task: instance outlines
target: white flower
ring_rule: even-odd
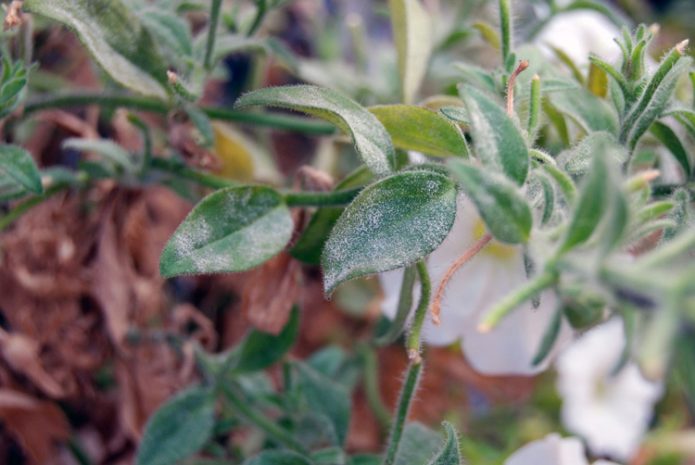
[[[524,446],[514,453],[505,461],[504,465],[588,465],[584,450],[583,444],[576,438],[563,438],[556,434],[550,434],[543,439],[532,442]],[[593,465],[616,465],[612,462],[600,460],[593,463]]]
[[[548,362],[534,367],[532,361],[556,309],[556,301],[553,292],[542,293],[538,309],[529,302],[517,309],[493,330],[487,333],[480,333],[477,329],[480,317],[509,292],[514,290],[527,280],[522,247],[505,245],[493,240],[476,256],[456,273],[446,288],[441,307],[441,325],[435,326],[428,317],[423,329],[424,342],[433,345],[448,345],[461,339],[462,349],[469,362],[479,372],[491,375],[531,375],[544,369]],[[434,293],[451,264],[484,235],[485,229],[474,205],[464,197],[459,197],[456,220],[447,238],[430,256],[427,263]],[[395,270],[379,275],[385,297],[382,307],[384,313],[392,319],[396,313],[403,270]],[[564,324],[559,340],[567,340],[570,331]],[[419,298],[419,285],[414,291],[414,306]]]
[[[609,62],[616,62],[620,57],[620,49],[613,39],[621,36],[617,26],[600,13],[593,11],[572,11],[559,14],[546,25],[536,39],[536,43],[540,45],[548,44],[563,51],[580,67],[588,65],[588,58],[590,53],[594,53]]]
[[[612,319],[586,333],[571,346],[560,354],[557,361],[558,381],[557,387],[563,399],[562,420],[568,430],[585,438],[589,448],[594,454],[610,456],[619,460],[627,460],[634,455],[648,426],[654,404],[662,394],[661,383],[648,381],[641,374],[636,364],[630,361],[618,374],[612,374],[620,359],[625,343],[623,327],[619,319]]]

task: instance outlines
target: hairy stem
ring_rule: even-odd
[[[417,263],[417,269],[421,285],[421,293],[420,300],[416,309],[413,322],[407,341],[408,356],[412,363],[420,363],[421,359],[420,355],[421,349],[421,333],[422,329],[428,309],[431,291],[431,283],[428,271],[425,262],[422,260]]]
[[[399,398],[391,431],[387,450],[382,465],[392,465],[395,461],[396,456],[402,436],[404,427],[414,395],[417,389],[422,369],[422,361],[419,361],[410,363],[406,372],[405,378],[401,393]]]

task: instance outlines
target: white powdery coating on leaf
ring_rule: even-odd
[[[203,273],[233,271],[241,271],[256,266],[279,252],[290,239],[293,225],[288,211],[277,193],[268,189],[260,188],[233,188],[225,191],[219,191],[203,200],[190,214],[176,232],[164,252],[163,259],[177,273]]]
[[[385,179],[364,190],[345,211],[336,224],[326,244],[322,259],[324,271],[325,288],[329,292],[339,283],[352,278],[398,268],[425,256],[440,244],[452,226],[455,216],[455,189],[452,183],[442,175],[425,171],[403,173]]]

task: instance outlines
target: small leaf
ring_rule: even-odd
[[[170,52],[167,56],[171,55],[178,61],[184,61],[181,59],[192,56],[193,52],[192,38],[188,22],[178,16],[163,9],[155,8],[148,8],[139,15],[144,24],[159,43],[163,43]]]
[[[215,143],[215,135],[213,127],[209,117],[198,107],[192,104],[188,104],[183,107],[191,122],[199,132],[202,139],[202,145],[209,148]]]
[[[40,174],[31,155],[24,148],[14,145],[8,145],[4,144],[0,146],[0,171],[4,172],[13,180],[28,190],[40,195],[43,191]]]
[[[327,418],[332,426],[336,445],[341,445],[345,442],[350,418],[351,405],[350,394],[347,388],[318,372],[306,364],[299,362],[295,364],[298,371],[298,381],[300,389],[304,395],[312,413],[320,414]]]
[[[562,113],[566,115],[570,118],[582,129],[587,132],[600,131],[606,131],[613,134],[617,133],[618,125],[616,114],[606,102],[597,97],[593,94],[585,89],[578,89],[555,93],[550,98],[554,106]]]
[[[467,107],[476,154],[484,164],[505,175],[519,185],[524,184],[529,168],[529,159],[528,150],[524,139],[518,127],[499,105],[487,96],[471,86],[463,86],[458,90]]]
[[[158,409],[148,421],[137,454],[136,465],[170,465],[188,457],[199,451],[210,438],[214,427],[215,399],[211,389],[195,387],[182,392],[171,399]]]
[[[571,221],[567,229],[567,233],[560,251],[565,252],[585,242],[592,234],[601,220],[606,210],[606,204],[605,199],[609,191],[609,177],[607,161],[604,155],[605,150],[599,148],[594,154],[591,168],[583,180],[578,199]]]
[[[472,24],[472,27],[478,31],[482,39],[495,49],[499,50],[501,46],[501,41],[498,33],[496,28],[487,23],[483,21],[477,21]]]
[[[593,61],[590,65],[588,81],[587,86],[591,93],[600,98],[606,98],[608,91],[608,76],[605,70],[599,68]]]
[[[670,127],[663,123],[657,121],[652,124],[650,129],[652,134],[669,150],[676,160],[681,166],[686,177],[690,176],[691,170],[691,164],[690,159],[679,137]]]
[[[443,425],[446,432],[446,439],[440,450],[437,453],[428,463],[428,465],[462,465],[463,462],[458,442],[458,435],[454,427],[449,422],[444,422]]]
[[[241,344],[239,358],[234,367],[234,373],[247,373],[262,370],[271,366],[280,360],[290,349],[295,343],[299,330],[299,308],[293,307],[289,320],[281,332],[277,335],[262,332],[254,329],[244,340]]]
[[[437,432],[422,424],[417,422],[410,422],[405,425],[394,463],[396,465],[425,464],[434,454],[442,440],[441,436]]]
[[[243,465],[313,465],[311,461],[302,455],[291,451],[267,450],[243,462]]]
[[[441,174],[422,170],[400,173],[384,179],[364,189],[346,209],[336,224],[325,246],[322,257],[325,293],[330,294],[342,282],[358,277],[399,268],[414,262],[432,252],[444,239],[453,225],[456,209],[456,189],[454,183]]]
[[[601,130],[590,134],[586,137],[576,146],[569,150],[562,152],[558,157],[558,164],[569,174],[573,176],[582,176],[588,171],[596,154],[598,153],[612,164],[622,164],[628,160],[628,154],[623,146],[617,144],[614,136]]]
[[[428,11],[424,9],[419,0],[389,0],[390,16],[397,53],[398,65],[401,79],[403,102],[412,103],[426,73],[433,42],[432,19]]]
[[[293,228],[293,224],[289,211],[280,194],[270,188],[258,186],[223,188],[204,198],[189,214],[170,239],[161,255],[160,264],[160,273],[165,277],[188,274],[244,271],[263,263],[281,251],[290,240]]]
[[[428,155],[440,157],[461,156],[467,156],[468,152],[465,140],[460,130],[448,120],[435,112],[418,106],[406,105],[381,105],[368,108],[379,120],[390,134],[396,148],[418,151]]]
[[[330,89],[314,86],[302,85],[260,89],[240,96],[235,105],[236,108],[258,105],[281,107],[303,112],[328,121],[334,124],[345,132],[351,135],[357,151],[366,165],[377,175],[385,175],[392,171],[391,167],[395,156],[394,150],[389,134],[375,116],[349,97]]]
[[[450,160],[449,167],[455,178],[459,181],[461,188],[474,202],[487,228],[495,239],[499,241],[512,244],[523,243],[528,240],[532,225],[532,216],[530,208],[516,186],[501,176],[489,172],[471,164],[457,160]]]
[[[119,0],[24,0],[24,8],[28,11],[42,15],[62,23],[73,29],[95,59],[110,76],[123,85],[143,94],[166,98],[167,67],[159,53],[156,44],[149,33],[136,16]]]

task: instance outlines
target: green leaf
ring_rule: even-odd
[[[262,370],[271,366],[283,358],[295,343],[299,330],[299,308],[293,307],[289,320],[279,335],[274,335],[256,330],[252,330],[241,344],[239,358],[233,369],[234,373],[247,373]]]
[[[692,412],[695,412],[695,334],[691,328],[678,337],[675,345],[674,358],[675,372],[688,403]]]
[[[193,124],[199,132],[202,139],[202,145],[206,147],[212,147],[215,141],[215,136],[213,127],[209,117],[198,107],[192,104],[184,105],[184,110]]]
[[[109,139],[101,139],[67,138],[62,145],[62,149],[70,149],[80,151],[87,151],[96,153],[100,155],[110,162],[129,171],[133,171],[137,169],[136,165],[133,161],[130,154],[121,146]]]
[[[318,465],[345,465],[347,460],[346,453],[342,448],[336,447],[329,447],[312,452],[311,457],[312,461]]]
[[[592,167],[584,177],[579,194],[578,200],[570,223],[567,229],[567,234],[560,249],[561,253],[572,249],[588,240],[600,222],[606,210],[607,204],[605,200],[609,192],[609,168],[604,154],[605,150],[600,150],[600,145],[607,144],[605,139],[598,141],[597,149],[594,153]]]
[[[433,28],[432,19],[428,11],[424,9],[419,0],[389,0],[390,15],[395,45],[397,52],[398,65],[401,79],[403,102],[412,103],[426,73],[433,42]]]
[[[140,93],[166,99],[167,66],[159,54],[154,40],[135,14],[128,9],[120,0],[24,0],[24,10],[48,17],[64,24],[73,29],[95,59],[110,76],[123,85]]]
[[[474,165],[457,160],[451,160],[448,164],[453,175],[458,180],[462,190],[470,197],[475,204],[487,228],[494,238],[501,242],[513,244],[526,242],[529,238],[532,225],[532,216],[530,208],[516,186],[504,178]]]
[[[582,129],[588,133],[595,131],[606,131],[613,134],[617,133],[618,126],[617,117],[615,113],[607,103],[585,89],[577,89],[564,92],[553,93],[550,98],[554,106],[562,113],[566,115],[571,119]]]
[[[379,120],[389,133],[396,148],[407,150],[414,150],[436,157],[464,156],[468,155],[467,145],[461,131],[452,123],[437,113],[422,107],[409,105],[381,105],[368,108]]]
[[[628,154],[623,146],[619,145],[616,141],[614,136],[605,132],[600,131],[592,133],[586,137],[576,146],[569,150],[562,152],[558,157],[558,164],[568,173],[573,176],[582,176],[589,170],[593,160],[597,153],[612,164],[622,164],[628,160]]]
[[[246,186],[221,189],[207,196],[195,207],[178,228],[167,244],[160,258],[160,273],[165,277],[189,274],[244,271],[263,263],[281,251],[290,240],[293,228],[293,224],[289,211],[280,194],[270,188],[258,186]]]
[[[336,445],[342,445],[346,439],[350,416],[351,406],[351,398],[350,393],[346,387],[323,375],[306,364],[299,362],[295,363],[298,373],[298,383],[312,413],[322,415],[329,420],[333,428],[333,436]]]
[[[449,422],[444,422],[443,425],[446,432],[446,439],[440,450],[437,453],[428,463],[428,465],[462,465],[463,461],[461,455],[458,442],[458,435],[454,427]]]
[[[214,426],[215,398],[211,389],[195,387],[182,392],[171,399],[158,409],[148,421],[137,454],[136,465],[170,465],[188,457],[199,451],[211,436]]]
[[[652,124],[650,129],[651,133],[669,150],[676,160],[681,166],[687,178],[691,172],[691,166],[690,159],[681,141],[678,136],[670,127],[663,123],[657,121]]]
[[[425,464],[434,454],[441,441],[441,435],[423,424],[416,422],[410,422],[405,425],[394,463],[396,465]]]
[[[312,465],[312,462],[304,456],[292,451],[266,450],[242,463],[245,465]]]
[[[182,61],[182,58],[191,57],[193,53],[193,44],[189,25],[187,21],[180,17],[163,9],[155,8],[149,8],[140,14],[143,23],[149,30],[159,43],[163,43],[177,61]]]
[[[40,174],[31,155],[24,148],[14,145],[6,145],[4,144],[0,146],[0,171],[4,172],[13,180],[28,190],[40,195],[43,191]]]
[[[322,257],[325,293],[330,295],[341,282],[358,277],[390,270],[410,264],[429,254],[443,241],[453,224],[456,212],[456,189],[453,182],[441,174],[423,170],[399,173],[381,180],[362,191],[346,209],[336,224],[325,246]]]
[[[459,92],[466,105],[471,125],[471,133],[477,155],[484,164],[505,175],[519,185],[524,184],[529,168],[529,159],[528,150],[523,136],[514,122],[497,103],[487,96],[471,86],[463,86],[459,88]]]
[[[391,172],[395,153],[389,134],[376,117],[352,99],[336,91],[321,87],[305,85],[297,85],[260,89],[246,94],[240,97],[235,104],[236,108],[258,105],[281,107],[303,112],[328,121],[334,124],[345,132],[351,135],[356,149],[364,162],[376,175],[384,175]]]

